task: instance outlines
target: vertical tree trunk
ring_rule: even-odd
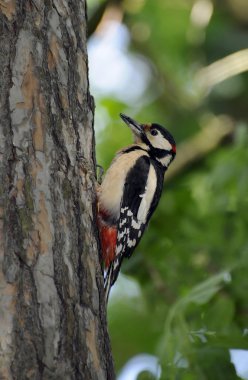
[[[0,258],[1,262],[0,279],[0,379],[113,379],[114,375],[106,324],[102,277],[98,256],[98,248],[95,212],[94,163],[93,107],[89,91],[87,65],[85,0],[18,0],[0,1],[0,175],[0,213]]]

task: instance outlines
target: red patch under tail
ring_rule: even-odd
[[[102,255],[105,265],[106,268],[108,268],[110,264],[114,259],[115,257],[115,253],[117,238],[117,228],[113,226],[109,226],[102,218],[101,212],[98,218],[98,222],[100,235],[101,248],[102,250]]]

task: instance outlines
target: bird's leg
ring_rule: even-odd
[[[101,185],[103,176],[104,174],[104,170],[102,166],[97,164],[96,166],[97,170],[96,172],[97,180],[98,184]]]

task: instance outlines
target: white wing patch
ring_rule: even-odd
[[[135,221],[137,220],[133,219],[132,222],[131,226],[134,228],[139,230],[141,225],[141,223]]]
[[[147,218],[147,215],[149,211],[156,189],[157,185],[157,178],[155,170],[153,166],[154,165],[150,165],[147,181],[146,188],[146,190],[142,197],[142,201],[141,201],[137,216],[138,221],[145,223]]]
[[[120,227],[121,227],[127,222],[127,218],[124,218],[120,223]]]
[[[127,243],[128,247],[130,248],[135,246],[136,244],[136,239],[131,240],[129,239],[128,238]]]
[[[123,238],[124,234],[125,235],[127,231],[126,227],[124,230],[120,232],[119,230],[117,237],[118,235],[118,240]]]
[[[116,255],[120,254],[120,252],[121,252],[123,247],[121,243],[120,242],[116,249]]]

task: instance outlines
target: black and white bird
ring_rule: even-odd
[[[129,258],[138,244],[151,217],[158,204],[162,192],[164,176],[165,172],[175,157],[176,153],[176,144],[174,139],[168,130],[156,123],[148,124],[140,124],[124,114],[120,114],[121,118],[132,130],[134,137],[134,144],[127,147],[118,152],[110,166],[99,189],[98,196],[99,206],[98,221],[103,259],[107,270],[105,281],[106,301],[108,297],[110,289],[116,280],[124,257]]]

